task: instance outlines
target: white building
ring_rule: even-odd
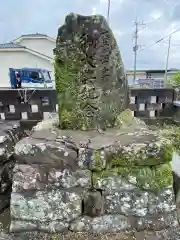
[[[137,70],[136,73],[136,80],[142,80],[147,81],[152,80],[160,80],[164,81],[165,77],[165,70]],[[130,85],[133,84],[134,75],[134,71],[132,70],[127,70],[126,73],[127,79]],[[168,69],[167,74],[167,79],[171,78],[172,76],[180,71],[179,69]]]
[[[9,80],[10,82],[9,75],[9,68],[23,68],[27,67],[32,68],[41,68],[46,69],[52,72],[51,76],[53,80],[54,79],[53,56],[53,50],[56,46],[56,42],[54,38],[49,37],[46,35],[40,34],[35,34],[23,35],[12,42],[3,44],[0,44],[0,72],[1,74],[0,87],[9,87],[10,85]]]

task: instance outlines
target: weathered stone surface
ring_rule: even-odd
[[[173,182],[171,163],[171,142],[167,141],[163,138],[158,137],[158,132],[153,132],[144,128],[142,131],[135,131],[133,127],[117,129],[110,129],[102,133],[95,131],[63,130],[59,130],[55,128],[34,130],[33,135],[22,142],[16,144],[16,154],[15,156],[18,161],[14,170],[13,185],[13,190],[11,198],[11,216],[12,220],[10,228],[12,232],[17,232],[25,230],[32,231],[42,231],[51,233],[56,232],[63,232],[69,230],[76,232],[80,231],[97,234],[112,233],[135,229],[142,231],[141,235],[146,235],[145,230],[159,230],[170,227],[177,227],[177,217],[175,213],[174,195],[171,187]],[[27,147],[25,143],[30,143],[34,152],[24,152],[19,150]],[[59,148],[64,150],[59,153]],[[143,155],[139,155],[142,151]]]
[[[114,194],[105,196],[105,213],[110,214],[123,214],[127,216],[132,216],[130,215],[139,216],[146,216],[146,215],[148,212],[148,193],[146,192],[141,192],[135,191],[137,192],[115,192]]]
[[[34,189],[35,190],[42,190],[46,189],[48,183],[47,174],[47,166],[45,165],[46,166],[35,164],[31,165],[25,164],[16,164],[13,170],[13,175],[12,192],[23,192],[21,191],[26,190],[30,191]]]
[[[144,166],[146,167],[119,167],[101,171],[97,172],[93,172],[93,185],[95,188],[104,190],[108,192],[112,191],[113,190],[117,190],[119,185],[120,190],[126,189],[128,190],[137,188],[147,190],[153,190],[166,188],[172,185],[173,183],[173,179],[171,165],[169,164],[164,164],[156,166],[149,168],[151,167]]]
[[[175,228],[179,226],[177,215],[177,213],[175,212],[174,212],[167,214],[163,214],[154,216],[150,216],[143,218],[139,218],[137,221],[137,230],[140,231],[146,230],[155,231],[159,231],[163,229],[165,229],[169,227],[171,228]]]
[[[9,188],[4,192],[6,193],[0,194],[0,213],[1,213],[6,209],[8,208],[10,204],[11,194],[11,188]]]
[[[172,143],[174,151],[178,154],[180,154],[180,127],[177,125],[165,125],[160,131],[160,135],[166,138],[167,139],[169,139]]]
[[[108,193],[113,193],[117,191],[128,190],[126,191],[132,190],[137,188],[136,183],[136,178],[133,178],[133,176],[129,182],[125,179],[121,177],[118,173],[110,171],[106,170],[108,171],[94,172],[93,175],[93,186],[95,189],[99,189],[104,191],[105,193],[110,194]]]
[[[76,187],[91,188],[92,186],[91,175],[92,175],[90,171],[88,170],[78,170],[74,171],[74,172],[68,169],[64,169],[63,171],[60,169],[51,169],[51,170],[48,175],[48,186],[53,187],[53,186],[63,188],[69,189],[68,188]]]
[[[91,172],[88,170],[79,170],[73,171],[69,169],[64,169],[64,170],[57,168],[52,168],[51,166],[34,164],[30,165],[26,164],[16,164],[16,165],[13,171],[14,172],[13,179],[12,191],[15,192],[20,192],[24,190],[41,190],[57,188],[66,188],[66,189],[74,187],[79,187],[88,188],[92,187],[91,178]]]
[[[104,198],[99,191],[88,191],[87,193],[86,191],[83,202],[84,208],[84,215],[86,215],[92,217],[96,216],[100,216],[104,214]]]
[[[73,14],[71,14],[66,17],[64,25],[59,28],[56,44],[55,57],[56,55],[55,73],[57,97],[60,111],[59,109],[60,124],[61,128],[81,129],[84,130],[92,128],[105,128],[114,126],[119,113],[127,107],[128,101],[128,89],[127,80],[125,76],[124,69],[118,46],[112,32],[103,16],[84,16]]]
[[[75,167],[75,161],[77,157],[77,152],[73,149],[67,147],[63,144],[60,142],[45,139],[41,139],[29,137],[27,137],[18,142],[15,147],[15,158],[18,163],[27,164],[42,164],[57,165],[65,168],[69,165],[70,166]]]
[[[103,216],[94,218],[90,218],[86,216],[82,217],[79,219],[73,222],[70,227],[71,230],[77,232],[90,232],[94,233],[117,232],[127,230],[131,228],[131,225],[127,217],[120,215],[105,215]]]
[[[43,153],[48,156],[47,152],[44,148],[46,147],[49,151],[49,156],[52,150],[54,156],[54,151],[59,148],[63,148],[73,154],[72,151],[78,152],[78,166],[85,169],[89,168],[95,170],[101,170],[106,168],[140,166],[152,166],[170,162],[172,159],[172,149],[171,142],[163,138],[158,136],[158,132],[147,130],[147,129],[140,131],[131,126],[123,129],[111,129],[102,134],[101,134],[96,131],[89,131],[85,132],[76,130],[62,130],[54,129],[51,133],[49,129],[34,131],[32,136],[21,141],[15,146],[15,152],[18,159],[20,155],[25,160],[29,150],[29,153],[34,156],[36,153],[37,157],[41,157],[40,153],[38,152],[44,149]]]
[[[130,167],[139,166],[143,167],[147,166],[154,166],[172,161],[172,151],[173,153],[171,142],[159,137],[157,132],[147,131],[137,132],[133,132],[131,128],[127,132],[122,130],[114,132],[113,130],[105,133],[102,135],[100,134],[90,139],[88,147],[79,149],[79,156],[78,161],[80,167],[85,168],[89,167],[94,170],[100,171],[106,168],[122,167],[126,168]]]
[[[70,192],[59,190],[54,190],[47,192],[40,192],[32,193],[28,192],[21,194],[16,193],[12,193],[11,198],[11,217],[12,219],[28,221],[39,221],[43,222],[60,220],[66,222],[72,221],[81,215],[82,211],[81,210],[82,200],[81,193],[75,192]]]
[[[12,173],[14,165],[14,161],[13,161],[12,157],[10,157],[8,162],[4,162],[0,167],[0,212],[4,211],[8,206],[9,208],[11,194],[12,178]]]
[[[14,162],[13,158],[9,158],[9,161],[5,163],[0,166],[0,194],[1,194],[5,193],[8,188],[11,187],[12,183],[13,170],[14,166]]]
[[[19,233],[9,234],[0,233],[0,240],[35,240],[33,239],[40,240],[70,240],[70,239],[74,240],[78,239],[79,240],[101,240],[105,239],[112,240],[134,240],[134,238],[133,233],[126,233],[122,232],[118,233],[110,233],[98,234],[94,234],[86,232],[74,232],[76,233],[69,231],[69,232],[53,234],[42,233],[35,231],[37,232],[23,232]]]
[[[180,240],[180,228],[171,228],[171,227],[164,230],[160,231],[147,232],[144,232],[144,236],[146,240]],[[140,240],[139,238],[138,240]]]
[[[68,230],[68,228],[69,224],[65,222],[61,221],[50,221],[46,222],[34,221],[33,222],[20,220],[12,220],[11,223],[10,227],[10,231],[11,233],[16,232],[24,232],[37,231],[42,232],[53,233],[64,232]]]
[[[132,191],[127,192],[117,191],[113,192],[109,195],[105,194],[105,213],[112,214],[123,214],[127,216],[132,216],[130,215],[143,217],[149,214],[155,217],[159,215],[157,214],[170,213],[176,209],[176,208],[174,200],[174,195],[171,189],[164,189],[164,191],[154,193],[141,191],[137,189]]]
[[[15,237],[13,235],[2,232],[0,234],[0,240],[15,240],[15,239]],[[22,238],[20,239],[16,239],[17,240],[24,240]]]
[[[174,211],[176,208],[175,202],[174,193],[172,188],[168,188],[166,189],[152,193],[149,193],[148,209],[148,213],[154,215],[156,215],[162,213],[166,213]]]
[[[14,146],[25,134],[20,127],[19,123],[17,122],[11,121],[6,121],[6,124],[4,121],[0,121],[0,161],[1,163],[8,160],[9,157],[13,154]]]

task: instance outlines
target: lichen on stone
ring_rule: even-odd
[[[99,171],[105,169],[106,165],[105,156],[105,154],[103,150],[99,151],[100,150],[96,150],[93,152],[92,159],[92,164],[93,162],[92,167],[92,169]]]
[[[173,150],[179,154],[180,154],[180,127],[176,125],[164,125],[163,129],[160,129],[159,134],[169,141],[171,141],[173,149]]]
[[[59,128],[88,130],[89,129],[106,129],[109,127],[114,127],[117,116],[126,108],[128,100],[128,86],[120,53],[115,38],[104,17],[100,15],[92,16],[84,16],[73,14],[66,15],[65,24],[59,28],[56,44],[55,55],[55,73],[57,97],[59,108]]]
[[[126,146],[122,146],[113,154],[109,156],[107,161],[109,166],[111,167],[126,166],[150,166],[159,165],[159,164],[171,162],[172,160],[173,147],[171,143],[166,140],[164,141],[159,141],[148,143],[134,143],[130,145]]]
[[[126,126],[130,125],[131,123],[132,125],[133,118],[132,111],[129,109],[127,109],[118,114],[116,118],[115,125],[117,127],[121,127],[125,125]]]
[[[172,170],[171,166],[168,162],[167,164],[162,164],[157,166],[151,167],[138,167],[140,166],[126,168],[128,167],[121,167],[113,168],[111,169],[98,172],[93,172],[93,185],[96,186],[101,185],[103,180],[107,179],[115,174],[119,175],[123,179],[127,180],[129,183],[133,183],[132,182],[133,177],[136,181],[134,181],[134,185],[141,189],[153,191],[157,189],[162,189],[171,186],[173,182]]]

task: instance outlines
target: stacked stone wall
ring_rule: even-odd
[[[7,121],[6,124],[4,121],[0,121],[0,213],[2,213],[8,206],[9,208],[11,192],[12,184],[12,172],[14,165],[14,160],[13,156],[14,148],[15,144],[25,135],[24,131],[21,128],[18,122],[11,121]]]
[[[11,219],[10,232],[34,231],[51,233],[80,232],[95,234],[100,234],[126,232],[135,232],[136,234],[169,234],[168,229],[174,229],[173,234],[177,234],[179,225],[174,196],[172,187],[173,183],[172,171],[170,163],[172,159],[172,150],[170,142],[158,136],[156,132],[149,131],[123,133],[116,131],[116,134],[112,131],[101,134],[94,131],[87,132],[58,130],[54,131],[48,130],[40,130],[33,133],[31,137],[26,137],[17,143],[15,149],[16,164],[13,175],[13,185],[11,197]]]

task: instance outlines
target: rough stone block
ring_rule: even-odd
[[[117,44],[112,32],[103,16],[83,16],[75,14],[66,15],[65,24],[58,30],[57,45],[56,43],[55,56],[56,88],[59,107],[60,124],[61,128],[80,129],[84,130],[98,128],[105,128],[114,126],[119,113],[125,109],[128,103],[128,86],[122,61]]]
[[[119,137],[118,142],[115,146],[108,148],[109,152],[105,154],[107,154],[107,164],[109,168],[116,167],[123,167],[138,166],[142,167],[147,166],[154,166],[162,164],[172,162],[172,155],[173,151],[171,142],[164,138],[159,136],[159,133],[154,131],[146,130],[147,131],[136,132]]]
[[[158,231],[169,228],[177,228],[179,225],[177,217],[177,213],[175,212],[174,212],[167,214],[163,214],[155,216],[148,216],[144,218],[141,218],[137,219],[137,230],[140,231],[146,230],[153,231]]]
[[[157,191],[153,193],[149,193],[148,208],[148,213],[152,215],[156,215],[158,214],[171,212],[175,210],[176,208],[174,194],[172,187],[163,190]]]
[[[10,204],[11,194],[11,188],[8,188],[5,193],[1,194],[0,195],[0,213],[1,213],[8,208]]]
[[[70,166],[73,168],[77,167],[75,161],[77,157],[77,153],[76,150],[66,147],[63,143],[55,141],[56,140],[41,139],[29,137],[27,137],[18,142],[15,147],[15,158],[18,163],[25,164],[48,164],[52,166],[61,166],[62,169],[67,168],[65,167]]]
[[[11,155],[13,154],[14,146],[25,134],[21,128],[20,129],[20,124],[17,122],[12,121],[8,121],[4,122],[5,121],[0,121],[0,163],[4,163],[3,162],[8,160]]]
[[[126,233],[124,232],[114,233],[94,234],[86,232],[71,232],[71,231],[60,233],[53,234],[49,233],[46,233],[35,231],[31,232],[21,232],[8,234],[0,233],[0,240],[35,240],[33,239],[40,240],[71,240],[69,239],[76,240],[102,240],[106,239],[111,240],[135,240],[133,234],[134,233]],[[138,239],[136,240],[140,240],[142,239]]]
[[[24,190],[41,190],[57,188],[68,188],[77,187],[90,188],[92,187],[91,178],[91,172],[88,170],[80,170],[72,171],[69,169],[64,169],[64,170],[56,168],[52,168],[51,166],[45,165],[31,164],[33,165],[23,164],[16,164],[14,170],[12,190],[14,192],[20,192]]]
[[[13,170],[13,177],[12,188],[12,192],[22,192],[25,190],[30,190],[28,191],[35,190],[44,190],[46,189],[48,184],[47,167],[45,164],[45,166],[36,164],[29,165],[27,164],[16,164]]]
[[[81,149],[79,156],[79,160],[82,166],[84,162],[85,167],[89,166],[94,170],[102,170],[106,168],[122,167],[129,168],[127,167],[138,166],[144,167],[147,166],[154,166],[165,163],[169,163],[172,159],[172,146],[170,142],[158,136],[157,132],[145,131],[137,133],[138,132],[131,132],[132,129],[129,129],[129,133],[123,134],[122,130],[113,134],[113,130],[109,130],[109,132],[102,135],[99,135],[91,139],[89,145],[88,143],[88,148]]]
[[[49,163],[48,157],[53,159],[52,163],[57,162],[57,157],[64,159],[66,156],[66,160],[74,158],[71,162],[75,163],[74,159],[77,158],[77,162],[78,167],[98,171],[105,169],[110,169],[115,167],[130,168],[128,167],[142,166],[140,167],[159,165],[161,163],[166,163],[172,161],[172,147],[169,141],[165,141],[165,138],[159,137],[157,132],[148,130],[140,132],[136,132],[132,126],[126,129],[110,129],[102,134],[101,134],[96,131],[88,131],[86,132],[74,130],[60,130],[56,129],[51,132],[46,129],[34,132],[31,137],[24,139],[17,144],[15,148],[15,155],[18,161],[23,162],[28,161],[32,163],[42,163],[41,158],[44,157],[44,163]]]
[[[131,184],[129,180],[129,182],[125,179],[121,177],[118,173],[106,170],[106,171],[97,172],[93,172],[93,186],[95,189],[99,189],[105,191],[103,192],[107,194],[111,193],[124,190],[126,191],[133,190],[137,188],[136,183],[136,178],[131,177]]]
[[[104,216],[92,218],[90,218],[86,216],[82,217],[71,223],[70,227],[70,231],[71,230],[75,232],[83,232],[102,233],[110,233],[123,231],[131,229],[131,225],[129,220],[127,217],[120,215],[104,215]]]
[[[11,198],[11,218],[16,220],[33,221],[38,221],[43,222],[54,221],[59,220],[65,222],[69,222],[75,219],[81,215],[82,211],[81,206],[82,208],[82,198],[81,193],[75,192],[70,192],[59,190],[53,190],[48,192],[25,192],[21,194],[17,193],[12,193]]]
[[[56,186],[54,187],[64,188],[69,189],[67,188],[77,187],[88,188],[92,188],[92,182],[91,178],[92,174],[89,170],[80,170],[72,171],[69,169],[63,169],[65,170],[57,169],[51,169],[48,175],[48,186],[51,187]]]
[[[148,207],[148,193],[146,192],[135,191],[131,192],[115,192],[114,194],[105,196],[105,213],[108,214],[123,214],[127,216],[132,216],[130,215],[139,216],[146,216],[146,215],[148,211],[147,205]]]
[[[102,189],[106,191],[108,191],[112,190],[112,185],[114,189],[119,184],[121,189],[126,188],[133,189],[133,186],[143,190],[148,190],[153,191],[157,189],[163,189],[168,187],[172,185],[173,183],[172,169],[170,164],[161,164],[163,165],[156,166],[149,168],[151,167],[122,167],[114,168],[107,170],[96,172],[93,173],[93,185],[95,188]]]
[[[11,223],[10,227],[10,231],[11,233],[18,232],[26,232],[37,231],[42,232],[53,233],[64,232],[68,230],[68,228],[69,224],[65,222],[61,221],[50,221],[46,222],[34,221],[33,222],[29,221],[17,220],[12,220]]]
[[[14,162],[13,158],[9,158],[9,161],[1,165],[0,166],[0,194],[1,194],[5,193],[8,188],[11,187],[12,183],[13,171],[14,166]]]
[[[87,193],[86,191],[83,202],[84,206],[84,210],[83,214],[91,217],[100,216],[104,214],[104,198],[99,191],[88,191]]]
[[[149,214],[156,217],[159,215],[157,214],[169,213],[173,212],[176,208],[175,204],[173,191],[170,189],[165,189],[158,192],[153,192],[155,193],[136,190],[127,192],[117,191],[110,194],[109,195],[105,194],[105,213],[112,214],[124,214],[128,216],[132,215],[135,216],[139,216],[143,217]]]
[[[165,239],[170,240],[179,240],[180,238],[180,230],[179,226],[178,228],[176,228],[171,227],[160,231],[155,231],[151,232],[146,231],[145,234],[145,239],[148,240],[167,240]]]

